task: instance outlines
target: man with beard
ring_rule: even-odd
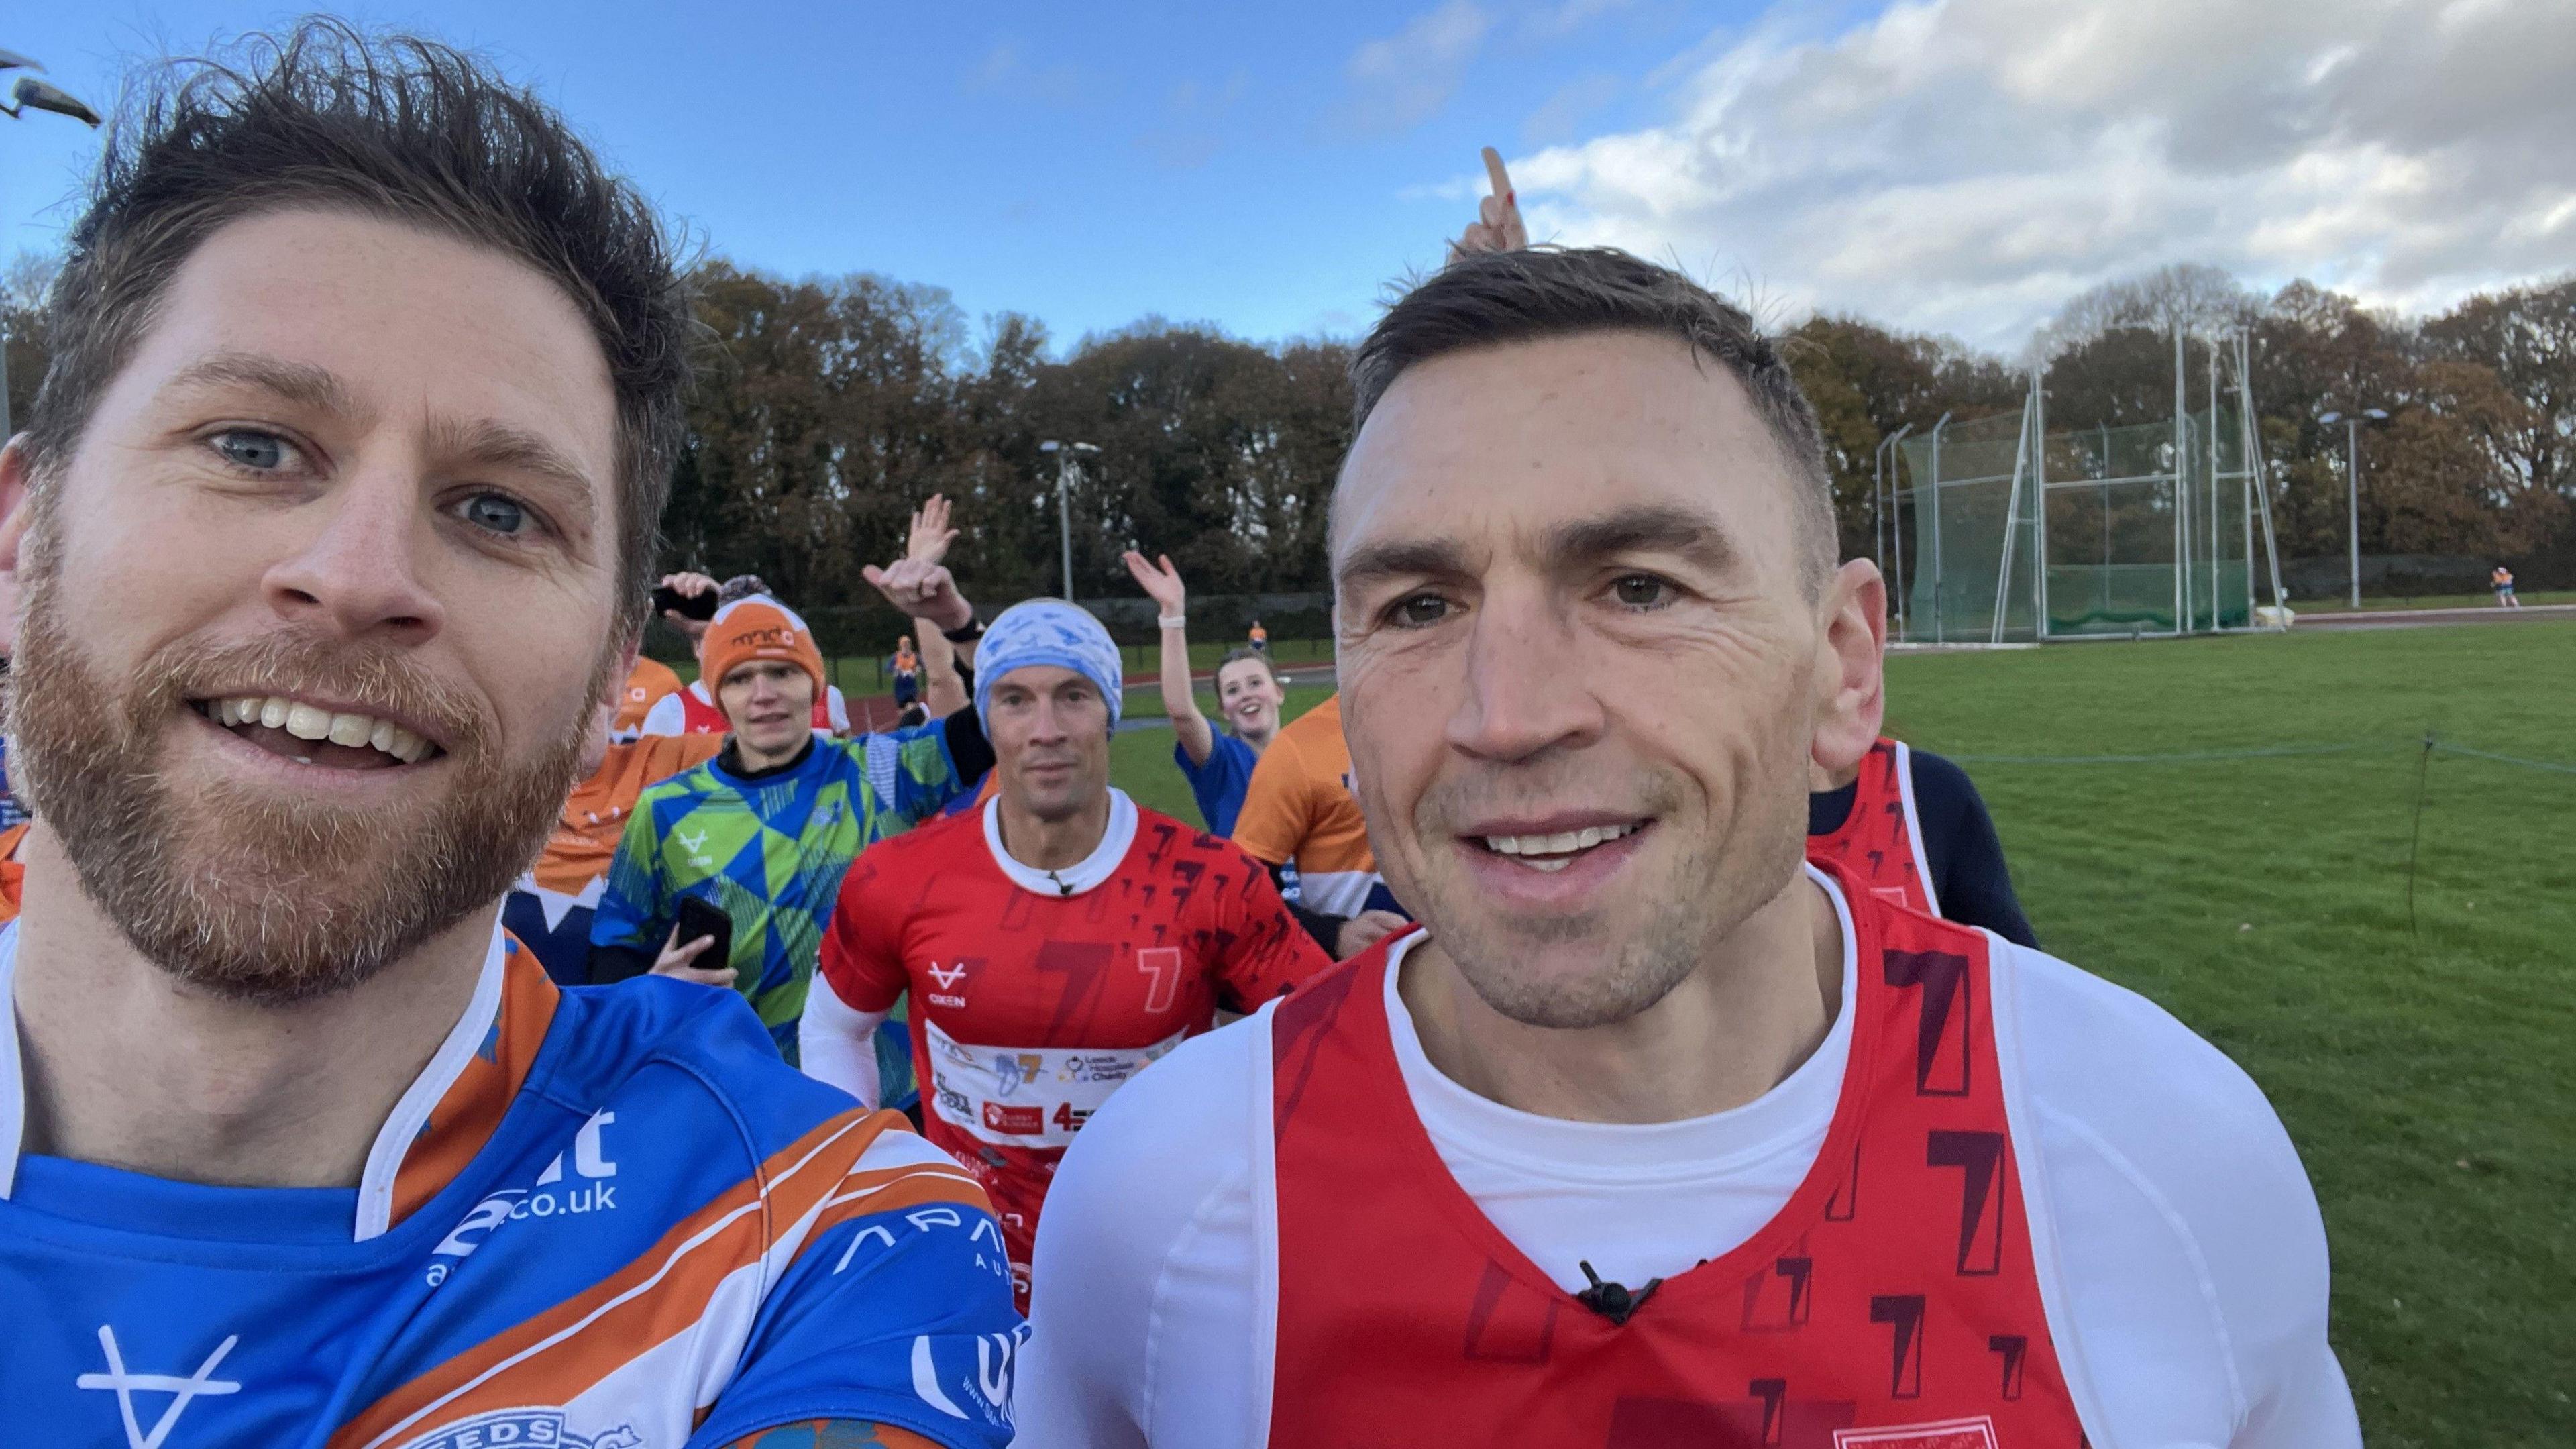
[[[1353,357],[1356,429],[1328,526],[1346,738],[1380,869],[1422,922],[1236,1027],[1185,1043],[1104,1106],[1061,1166],[1040,1234],[1019,1443],[1037,1448],[1417,1443],[1912,1449],[2096,1445],[2354,1446],[2352,1401],[2327,1340],[2327,1243],[2297,1154],[2255,1084],[2156,1005],[2030,949],[1898,906],[1803,860],[1809,768],[1847,769],[1879,734],[1881,580],[1866,560],[1837,565],[1821,434],[1783,359],[1743,314],[1682,277],[1619,252],[1540,249],[1465,255],[1397,301]]]
[[[50,302],[56,351],[25,436],[0,453],[0,572],[23,588],[11,726],[40,816],[26,841],[23,913],[0,937],[0,1291],[10,1316],[0,1398],[15,1443],[708,1449],[781,1433],[980,1447],[1009,1438],[1003,1388],[1018,1335],[994,1224],[972,1179],[899,1124],[785,1068],[738,999],[663,981],[564,994],[496,928],[499,901],[553,824],[595,718],[635,656],[653,532],[681,425],[688,304],[652,211],[539,103],[451,49],[313,22],[222,67],[181,67],[133,90]]]
[[[1288,913],[1265,871],[1230,843],[1137,804],[1109,784],[1109,746],[1120,712],[1120,652],[1095,617],[1064,600],[1040,599],[1004,610],[983,641],[976,705],[995,746],[998,795],[972,817],[953,817],[868,849],[843,883],[803,1030],[805,1068],[869,1103],[880,1101],[875,1035],[898,999],[911,993],[910,1030],[927,1136],[977,1172],[1001,1215],[1016,1280],[1025,1289],[1030,1245],[1056,1163],[1102,1101],[1186,1037],[1209,1030],[1219,1009],[1243,1013],[1286,992],[1331,964]]]

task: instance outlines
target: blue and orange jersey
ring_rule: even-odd
[[[955,1449],[1007,1443],[1009,1369],[1023,1340],[998,1227],[974,1179],[902,1124],[786,1067],[739,996],[657,978],[562,992],[497,929],[470,1007],[384,1124],[356,1189],[211,1187],[20,1151],[24,1104],[14,1033],[0,1032],[0,1299],[11,1311],[0,1389],[11,1441],[181,1449],[467,1449],[713,1449],[780,1425],[830,1419],[887,1425]],[[18,933],[0,929],[0,1001],[10,1000]]]

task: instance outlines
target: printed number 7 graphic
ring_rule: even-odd
[[[1136,954],[1136,965],[1149,979],[1146,1010],[1158,1013],[1169,1010],[1174,1002],[1182,969],[1181,953],[1178,948],[1141,948]]]

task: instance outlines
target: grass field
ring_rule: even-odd
[[[2489,1449],[2576,1444],[2568,1358],[2576,1346],[2576,817],[2576,622],[2088,646],[1891,660],[1891,732],[1965,762],[1993,809],[2028,913],[2050,951],[2153,997],[2251,1071],[2287,1122],[2320,1197],[2336,1257],[2333,1335],[2376,1449]],[[1118,736],[1112,775],[1144,804],[1198,818],[1160,729]],[[2042,763],[2104,755],[2203,755],[2159,762]],[[2449,745],[2561,767],[2555,771],[2454,752]],[[1131,714],[1160,713],[1151,691],[1133,691]],[[1300,711],[1324,694],[1295,691]]]

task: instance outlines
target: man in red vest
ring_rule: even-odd
[[[1235,1026],[1182,1044],[1102,1107],[1060,1167],[1035,1249],[1034,1335],[1020,1380],[1017,1442],[1037,1449],[1511,1443],[1574,1449],[2075,1449],[2079,1445],[2358,1446],[2351,1398],[2327,1340],[2327,1242],[2298,1156],[2256,1085],[2154,1004],[2032,950],[1887,900],[1804,858],[1809,768],[1850,769],[1879,736],[1881,579],[1866,560],[1839,566],[1817,417],[1749,317],[1680,276],[1617,251],[1540,249],[1464,255],[1392,307],[1353,360],[1357,425],[1329,528],[1343,721],[1380,871],[1421,921]]]

